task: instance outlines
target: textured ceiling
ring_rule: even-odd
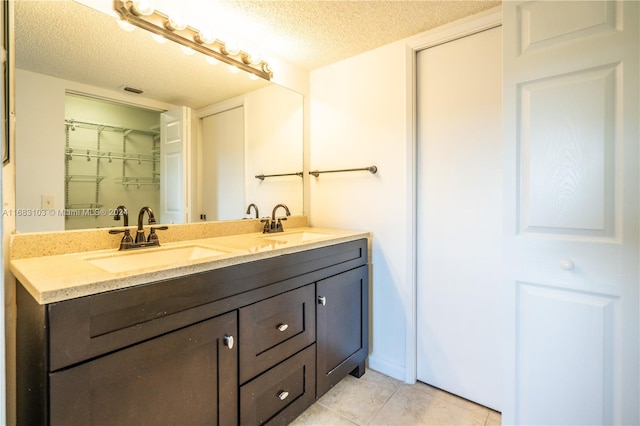
[[[310,70],[428,30],[472,14],[500,5],[500,1],[414,1],[366,1],[362,0],[340,1],[314,1],[304,0],[290,1],[233,1],[209,2],[212,8],[225,7],[219,12],[233,14],[254,29],[256,34],[263,34],[268,44],[275,47],[276,52],[302,68]]]
[[[161,45],[153,42],[145,31],[139,29],[131,33],[120,30],[112,17],[70,0],[43,1],[17,0],[15,4],[16,67],[113,90],[126,84],[146,91],[143,96],[173,104],[197,108],[230,98],[265,84],[249,80],[244,73],[232,75],[223,64],[209,65],[200,55],[186,56],[171,42]],[[207,25],[220,30],[220,39],[240,28],[246,29],[237,41],[257,46],[267,46],[267,50],[306,70],[311,70],[499,5],[500,1],[312,1],[308,0],[280,1],[189,0],[180,2],[173,0],[171,4],[178,4],[203,22],[189,23],[196,28]]]

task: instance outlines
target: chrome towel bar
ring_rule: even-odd
[[[345,169],[335,170],[319,171],[317,170],[313,171],[309,171],[309,174],[314,176],[317,177],[322,173],[330,173],[343,172],[364,171],[368,171],[372,174],[378,173],[377,172],[377,168],[374,164],[374,166],[365,167],[363,168]]]
[[[291,176],[298,176],[303,177],[303,172],[297,172],[293,173],[277,174],[264,175],[266,174],[256,175],[255,176],[256,179],[264,180],[265,178],[272,177]]]

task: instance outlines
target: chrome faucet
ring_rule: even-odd
[[[251,208],[253,207],[255,211],[255,218],[259,218],[259,213],[257,205],[253,203],[250,203],[248,207],[246,213],[247,215],[250,214]]]
[[[150,207],[146,206],[141,208],[138,217],[137,229],[136,234],[135,243],[142,243],[146,242],[143,226],[143,221],[145,212],[149,215],[148,223],[149,225],[157,223],[156,222],[153,212]]]
[[[263,229],[263,233],[267,233],[282,232],[284,231],[283,227],[282,222],[288,219],[283,217],[278,218],[276,223],[276,215],[275,217],[276,212],[280,207],[285,209],[286,216],[290,216],[291,214],[288,208],[285,204],[277,204],[272,211],[272,215],[271,220],[268,218],[261,220],[265,223]]]

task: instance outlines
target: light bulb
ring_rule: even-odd
[[[249,63],[252,65],[259,65],[262,60],[261,55],[258,55],[260,54],[254,52],[253,54],[249,54],[248,57]]]
[[[195,50],[189,47],[185,46],[181,46],[182,51],[186,54],[190,56],[195,54],[196,52]]]
[[[120,28],[125,31],[130,32],[134,31],[136,27],[132,24],[126,21],[121,19],[117,19],[117,23]]]
[[[210,29],[203,29],[205,30],[200,30],[195,38],[195,41],[200,43],[207,44],[212,44],[216,41],[216,37]]]
[[[183,30],[187,27],[187,23],[186,22],[182,16],[178,14],[174,14],[176,15],[169,16],[167,24],[164,26],[168,29],[172,31],[179,31]]]
[[[232,42],[225,43],[223,52],[229,56],[235,56],[239,54],[240,53],[240,49],[237,45]]]
[[[160,44],[163,44],[167,42],[168,40],[164,37],[158,34],[153,33],[151,36],[153,40]]]
[[[155,10],[150,0],[133,0],[133,10],[134,14],[136,14],[145,16],[149,16],[153,14]]]

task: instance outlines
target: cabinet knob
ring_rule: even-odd
[[[324,296],[319,296],[318,299],[318,304],[322,305],[323,306],[327,305],[326,304],[326,297]]]
[[[281,324],[276,328],[281,332],[283,332],[288,329],[288,324]]]
[[[290,394],[286,391],[282,391],[278,394],[278,398],[281,400],[285,400],[289,395]]]
[[[562,259],[559,264],[560,264],[561,269],[565,270],[566,271],[570,271],[574,269],[575,265],[573,261],[569,259]]]
[[[223,340],[225,347],[226,345],[229,349],[233,349],[234,345],[234,340],[233,336],[225,335]]]

